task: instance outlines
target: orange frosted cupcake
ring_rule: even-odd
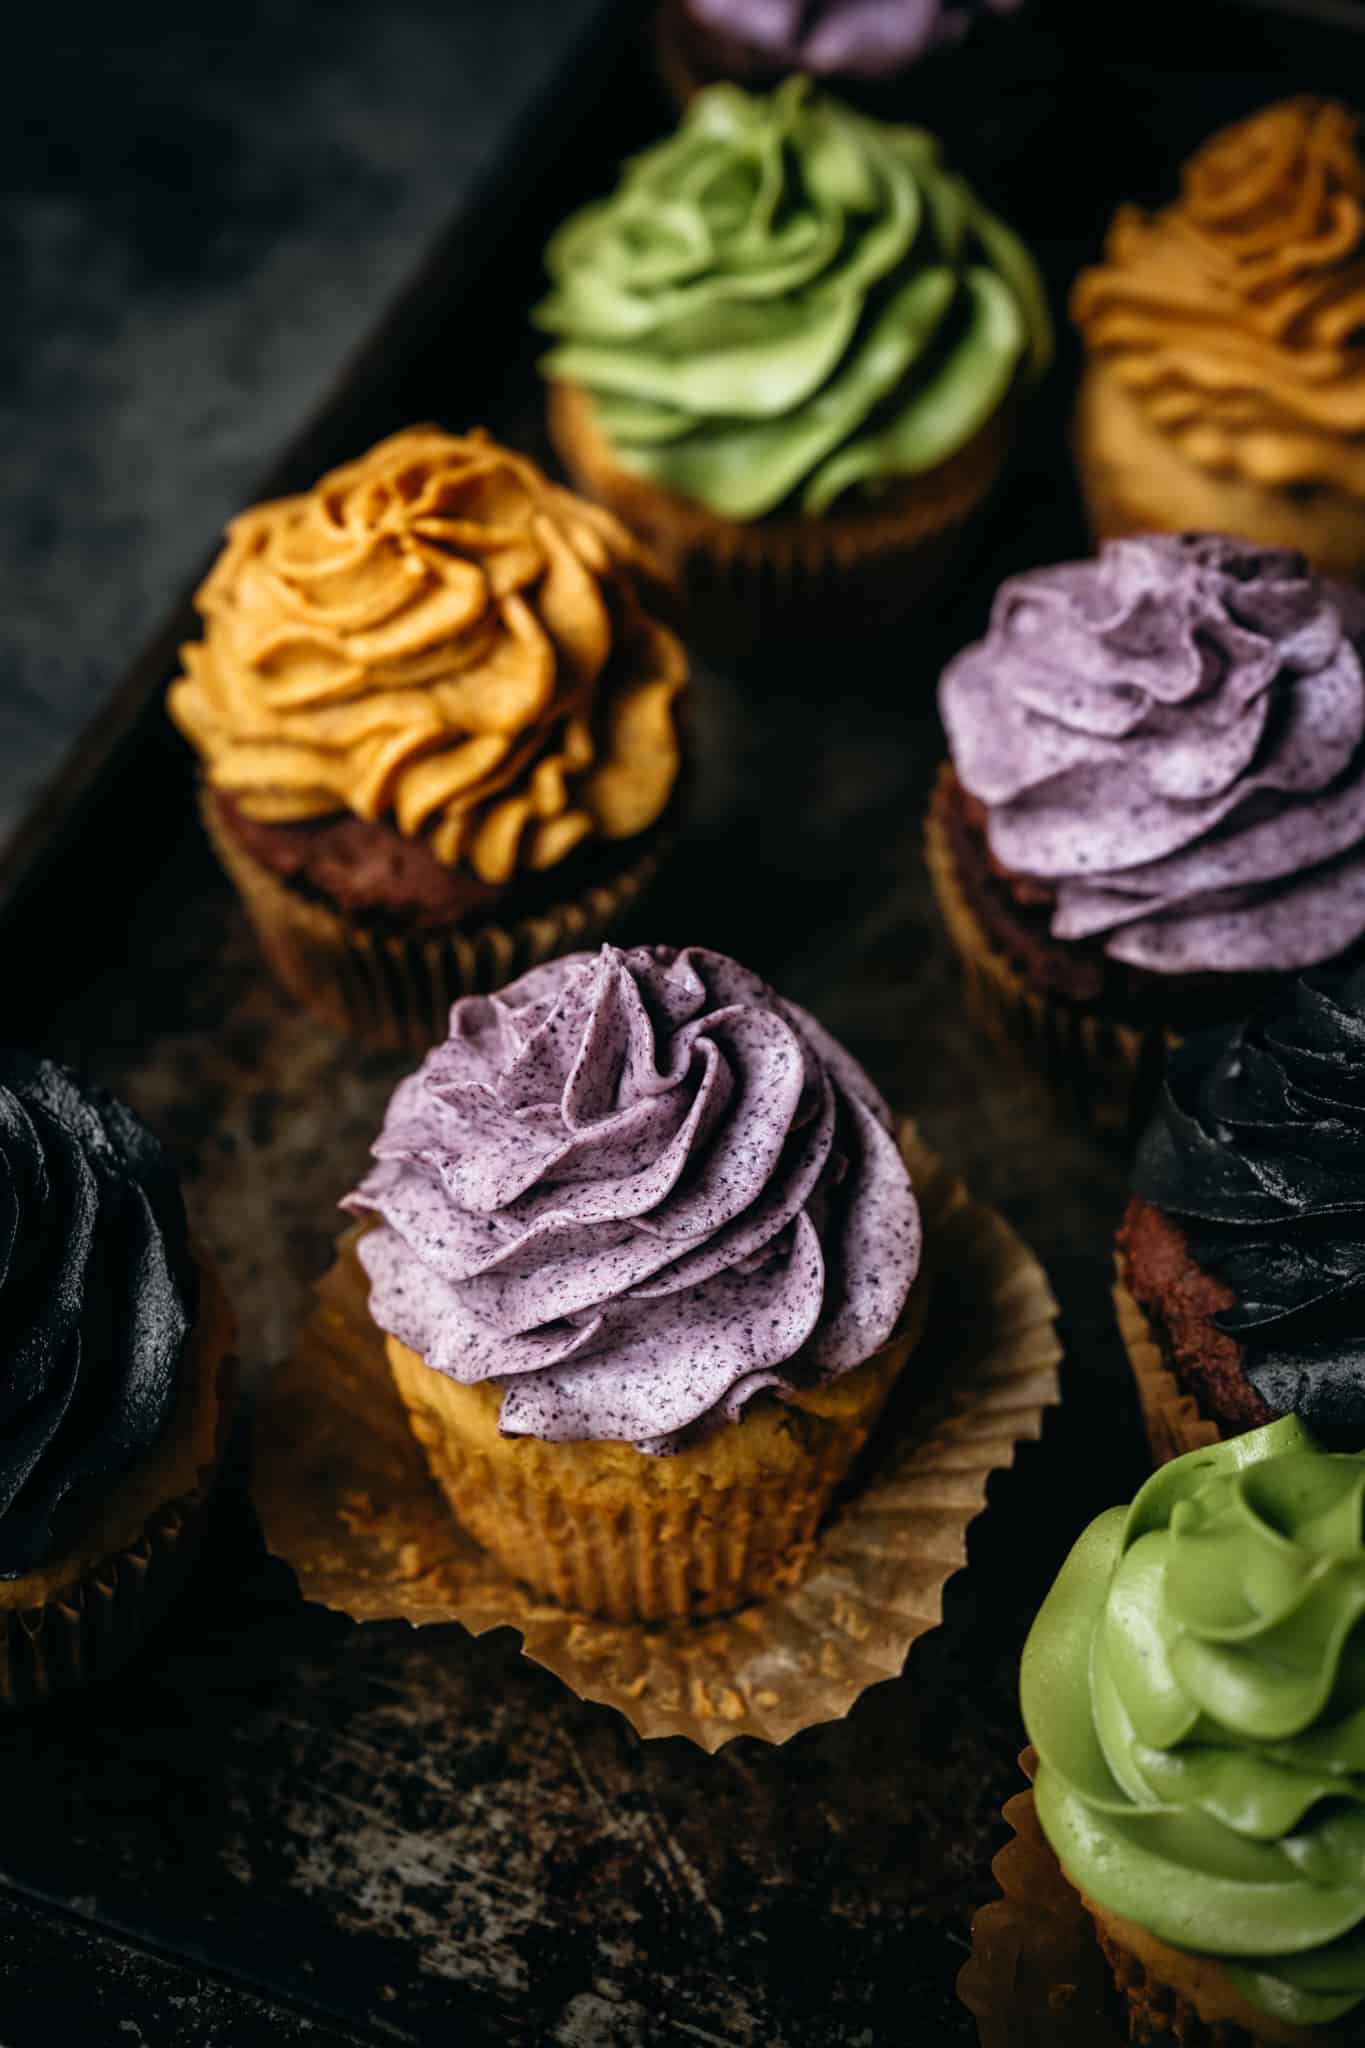
[[[658,615],[667,591],[653,560],[611,515],[553,485],[534,464],[477,433],[459,438],[425,426],[394,435],[305,494],[254,507],[231,524],[228,545],[197,596],[205,637],[183,649],[184,672],[169,694],[170,713],[202,757],[204,822],[282,982],[329,1021],[371,1040],[422,1046],[441,1033],[451,1000],[497,984],[544,957],[613,931],[651,876],[680,765],[675,702],[687,676],[680,642]]]
[[[1153,216],[1124,206],[1110,229],[1104,263],[1079,277],[1071,305],[1089,354],[1076,419],[1076,458],[1097,539],[1143,530],[1214,530],[1298,549],[1325,573],[1357,579],[1365,568],[1365,175],[1356,117],[1337,105],[1304,96],[1276,105],[1212,138],[1187,164],[1180,200]]]
[[[800,1577],[822,1518],[870,1435],[923,1325],[919,1211],[886,1106],[858,1065],[807,1016],[734,962],[700,948],[606,948],[537,968],[498,995],[457,1004],[448,1039],[394,1095],[374,1150],[376,1165],[345,1206],[379,1220],[358,1245],[396,1384],[433,1473],[462,1524],[517,1577],[569,1606],[623,1620],[679,1619],[724,1612]]]

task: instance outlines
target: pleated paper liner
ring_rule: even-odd
[[[977,2022],[980,2048],[1120,2048],[1129,2039],[1121,2002],[1079,1895],[1067,1880],[1040,1829],[1031,1788],[1009,1799],[1003,1813],[1014,1834],[991,1864],[1002,1896],[978,1910],[972,1925],[972,1954],[958,1976],[957,1993]],[[1031,1779],[1037,1760],[1030,1749],[1020,1757],[1020,1766]]]
[[[916,612],[941,600],[944,581],[968,537],[970,526],[1003,472],[1017,419],[1010,399],[967,446],[939,468],[889,488],[883,495],[815,517],[781,516],[749,522],[731,521],[626,471],[593,420],[590,398],[578,387],[558,383],[550,387],[547,425],[558,456],[577,488],[607,506],[662,557],[683,591],[689,627],[708,647],[734,656],[799,657],[841,653],[884,637]]]
[[[211,792],[201,784],[199,806],[205,831],[220,863],[240,895],[271,968],[286,990],[331,1027],[368,1044],[421,1053],[446,1035],[450,1007],[459,997],[492,991],[546,960],[580,949],[592,949],[622,930],[656,875],[664,851],[656,833],[642,852],[623,846],[621,872],[565,901],[507,924],[477,921],[438,935],[391,936],[373,932],[290,887],[247,851],[224,825]]]
[[[17,1710],[108,1677],[124,1665],[172,1604],[196,1557],[206,1507],[231,1430],[238,1380],[234,1323],[211,1269],[199,1258],[201,1302],[194,1342],[199,1352],[186,1368],[196,1371],[196,1382],[186,1390],[194,1411],[185,1417],[190,1443],[174,1461],[181,1483],[174,1495],[148,1510],[135,1501],[122,1511],[136,1531],[131,1540],[111,1538],[108,1553],[89,1556],[101,1544],[84,1541],[85,1564],[73,1565],[72,1577],[63,1584],[60,1554],[44,1573],[57,1581],[55,1589],[33,1605],[0,1609],[0,1706]],[[97,1528],[116,1527],[120,1511],[116,1495],[88,1520]],[[76,1556],[83,1546],[69,1544]]]
[[[617,1708],[642,1737],[684,1736],[711,1752],[740,1733],[781,1743],[805,1727],[843,1717],[866,1687],[899,1673],[911,1644],[940,1621],[944,1585],[966,1560],[966,1531],[984,1504],[988,1476],[1012,1462],[1016,1443],[1039,1435],[1044,1412],[1058,1400],[1056,1306],[1042,1269],[1001,1218],[975,1202],[906,1124],[902,1134],[935,1263],[929,1322],[905,1378],[925,1375],[921,1398],[888,1408],[870,1476],[818,1535],[802,1580],[729,1617],[688,1624],[610,1623],[570,1612],[518,1585],[453,1519],[412,1436],[367,1307],[367,1284],[348,1232],[291,1359],[268,1385],[256,1413],[254,1491],[268,1546],[294,1570],[304,1597],[360,1620],[459,1621],[474,1635],[507,1624],[521,1632],[524,1653],[559,1676],[578,1696]]]
[[[1120,1333],[1136,1383],[1144,1424],[1156,1466],[1193,1450],[1205,1448],[1223,1439],[1219,1425],[1202,1414],[1195,1400],[1181,1386],[1178,1376],[1170,1367],[1152,1326],[1127,1287],[1124,1260],[1116,1251],[1113,1296]]]
[[[966,1005],[970,1021],[983,1036],[1042,1079],[1059,1109],[1103,1135],[1125,1141],[1135,1137],[1157,1087],[1170,1039],[1158,1028],[1142,1029],[1047,998],[1029,987],[984,928],[959,881],[945,818],[951,771],[945,763],[935,789],[925,822],[925,859],[938,907],[963,970]]]
[[[1182,1954],[1137,1927],[1096,1910],[1096,1920],[1065,1875],[1040,1826],[1031,1787],[1008,1800],[1002,1813],[1014,1833],[991,1865],[1002,1895],[979,1910],[972,1925],[972,1954],[958,1976],[957,1994],[976,2019],[980,2048],[1125,2048],[1131,2040],[1159,2048],[1279,2048],[1344,2048],[1365,2038],[1358,2014],[1324,2027],[1287,2027],[1249,2007],[1214,1959]],[[1031,1747],[1018,1760],[1031,1781],[1038,1762]]]

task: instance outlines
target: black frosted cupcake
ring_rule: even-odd
[[[0,1050],[0,1336],[5,1362],[0,1382],[0,1699],[15,1706],[115,1669],[163,1608],[183,1572],[195,1523],[218,1459],[230,1404],[233,1323],[210,1267],[190,1238],[177,1178],[155,1138],[126,1107],[57,1064]]]

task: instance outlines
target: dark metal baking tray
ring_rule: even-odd
[[[113,1685],[8,1726],[0,1815],[0,1959],[0,2035],[9,2043],[120,2039],[125,2018],[157,2041],[355,2040],[812,2048],[973,2038],[952,1988],[1015,1778],[1017,1652],[1042,1590],[1086,1518],[1131,1488],[1142,1465],[1135,1408],[1110,1321],[1108,1243],[1124,1190],[1122,1164],[1051,1122],[1036,1093],[968,1042],[921,870],[920,817],[941,747],[932,689],[943,658],[981,626],[1001,574],[1084,548],[1065,456],[1067,348],[1055,383],[969,566],[938,612],[875,658],[746,675],[700,668],[695,695],[696,787],[689,823],[651,916],[654,936],[729,948],[821,1014],[984,1197],[1000,1206],[1045,1260],[1064,1308],[1066,1405],[994,1486],[938,1630],[915,1646],[902,1678],[866,1693],[846,1722],[807,1732],[779,1751],[742,1739],[710,1759],[679,1742],[643,1745],[611,1714],[576,1702],[501,1635],[474,1643],[458,1629],[359,1628],[299,1603],[287,1572],[261,1556],[236,1471],[193,1591],[134,1668]],[[132,736],[5,927],[5,1032],[79,1062],[138,1103],[182,1156],[193,1208],[240,1308],[247,1373],[256,1377],[287,1348],[400,1064],[341,1045],[276,994],[192,823],[190,762],[152,714]],[[528,309],[546,231],[664,120],[631,7],[617,15],[447,234],[319,418],[280,461],[272,487],[300,484],[389,428],[426,415],[541,446]],[[1359,51],[1338,25],[1234,6],[1079,7],[1056,16],[1070,59],[1051,134],[1003,195],[1060,293],[1120,197],[1160,196],[1184,151],[1213,123],[1299,84],[1331,89]],[[179,609],[129,684],[150,701],[168,679],[189,618]],[[112,2023],[79,2033],[87,2009]]]

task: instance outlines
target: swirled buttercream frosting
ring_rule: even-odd
[[[686,11],[695,23],[719,36],[735,39],[772,66],[822,76],[879,81],[894,77],[937,48],[960,40],[980,14],[1015,12],[1024,0],[686,0]]]
[[[624,1441],[653,1454],[677,1450],[691,1430],[736,1420],[758,1391],[811,1389],[863,1363],[893,1336],[919,1263],[920,1216],[885,1104],[861,1069],[812,1018],[725,956],[695,948],[606,948],[536,968],[496,995],[456,1002],[449,1037],[395,1093],[373,1152],[376,1164],[344,1207],[380,1220],[359,1242],[375,1321],[441,1373],[502,1388],[501,1431],[552,1440]]]
[[[42,1564],[60,1540],[60,1513],[70,1497],[121,1473],[158,1440],[175,1406],[179,1368],[196,1303],[196,1283],[183,1206],[174,1174],[152,1134],[119,1102],[52,1063],[0,1050],[0,1571],[0,1578],[16,1579]]]
[[[1362,1535],[1365,1456],[1324,1452],[1292,1416],[1173,1461],[1148,1480],[1131,1505],[1104,1513],[1077,1543],[1039,1614],[1024,1649],[1020,1686],[1024,1719],[1039,1760],[1034,1789],[1039,1821],[1068,1877],[1095,1903],[1181,1949],[1218,1958],[1250,2003],[1291,2026],[1331,2022],[1365,1998],[1365,1542]]]
[[[1365,692],[1360,649],[1365,643],[1365,603],[1356,592],[1314,577],[1297,554],[1208,535],[1141,536],[1107,544],[1097,560],[1032,571],[1005,583],[997,595],[987,636],[952,662],[941,681],[941,707],[958,779],[986,808],[990,850],[1004,870],[1044,883],[1053,896],[1051,931],[1057,939],[1100,943],[1110,957],[1156,973],[1287,971],[1323,962],[1353,946],[1365,930]]]
[[[1236,1298],[1214,1321],[1241,1344],[1243,1371],[1273,1411],[1296,1411],[1323,1431],[1365,1432],[1365,968],[1349,972],[1320,971],[1291,984],[1246,1022],[1194,1035],[1171,1053],[1163,1096],[1138,1152],[1133,1178],[1137,1196],[1182,1221],[1191,1258],[1223,1280]]]
[[[679,764],[673,705],[687,672],[679,641],[647,608],[656,573],[643,551],[612,516],[555,486],[530,462],[477,433],[460,437],[423,427],[399,433],[323,479],[312,492],[257,506],[231,523],[227,547],[196,597],[205,637],[181,650],[185,673],[170,691],[170,712],[204,759],[208,778],[248,818],[286,823],[348,812],[422,842],[445,867],[462,863],[487,884],[554,866],[586,839],[626,839],[655,823],[670,797]]]
[[[1051,351],[1049,316],[1039,276],[1020,242],[943,162],[937,142],[922,130],[882,125],[816,92],[798,75],[764,97],[722,83],[697,94],[675,134],[631,161],[614,194],[571,217],[546,251],[553,289],[535,317],[557,340],[542,364],[548,376],[588,391],[598,423],[623,468],[731,520],[752,521],[790,502],[807,514],[821,514],[846,492],[920,474],[952,458],[992,419],[1018,381],[1042,371]]]
[[[1306,97],[1281,103],[1212,138],[1186,165],[1181,199],[1153,217],[1125,206],[1110,229],[1104,264],[1082,274],[1074,290],[1073,311],[1089,345],[1191,461],[1210,471],[1235,471],[1263,485],[1329,485],[1365,499],[1365,172],[1354,115],[1337,105]]]

